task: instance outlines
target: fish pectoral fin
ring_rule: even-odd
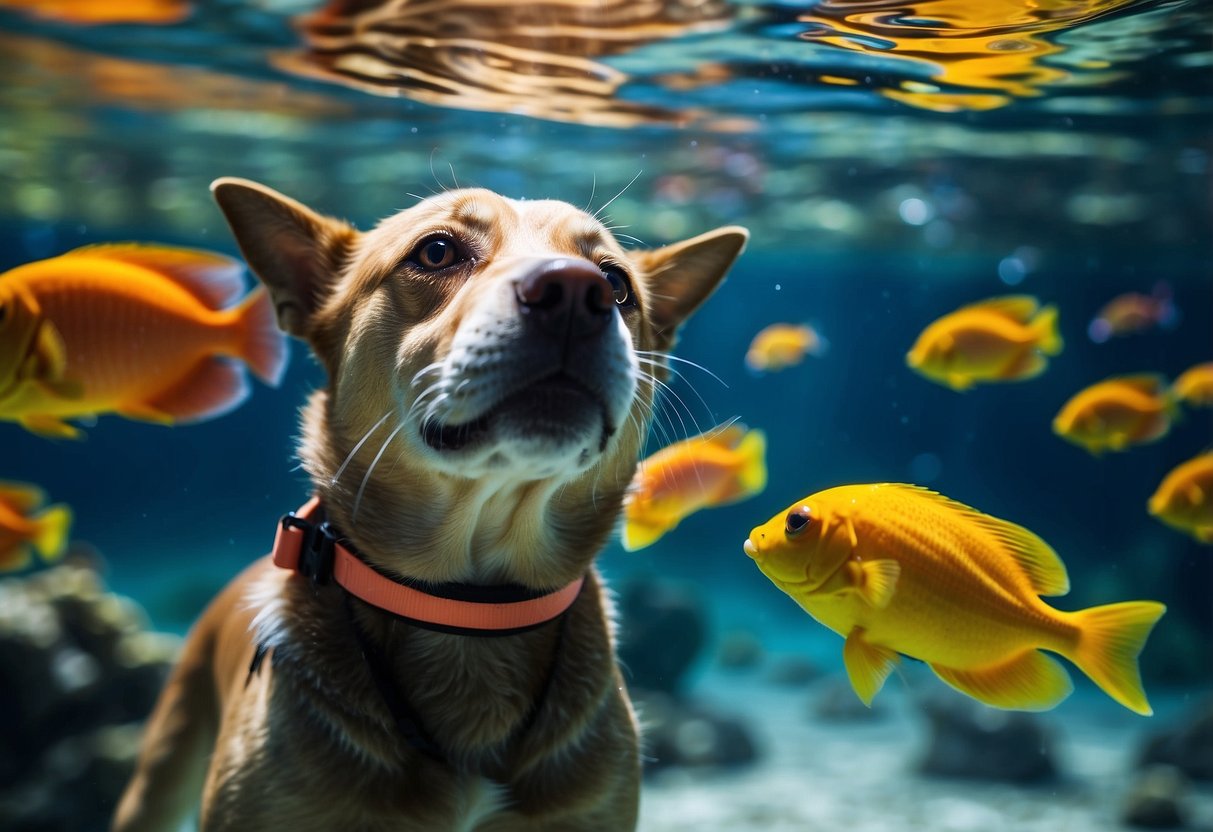
[[[963,391],[968,389],[973,386],[974,382],[970,376],[958,373],[947,373],[947,385],[957,391]]]
[[[845,641],[843,652],[844,663],[853,689],[864,704],[870,707],[873,699],[885,682],[898,658],[897,653],[889,648],[870,643],[865,638],[865,630],[857,627],[850,632]]]
[[[891,559],[862,561],[855,589],[863,600],[872,607],[879,609],[887,607],[895,592],[901,569],[899,562]]]
[[[963,693],[985,704],[1000,708],[1027,711],[1041,711],[1051,709],[1067,697],[1073,688],[1069,675],[1058,662],[1036,649],[1029,649],[1003,662],[975,669],[957,669],[931,664],[932,670],[946,683]]]
[[[81,439],[85,436],[82,431],[66,423],[56,416],[41,414],[33,414],[22,417],[18,420],[22,427],[34,434],[47,438],[58,439]]]

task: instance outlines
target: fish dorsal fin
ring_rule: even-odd
[[[45,493],[39,487],[23,483],[8,481],[0,481],[0,502],[8,505],[21,514],[27,514],[35,510],[45,502]]]
[[[1167,386],[1165,379],[1160,375],[1152,373],[1143,373],[1131,375],[1114,377],[1106,382],[1118,384],[1151,396],[1156,396],[1162,394]]]
[[[1005,552],[1019,565],[1028,579],[1033,590],[1039,595],[1048,597],[1064,595],[1069,592],[1070,584],[1065,565],[1054,550],[1041,538],[1029,530],[1010,522],[983,513],[971,507],[925,488],[911,485],[900,485],[896,487],[911,489],[938,502],[963,516],[965,520],[994,538]]]
[[[176,247],[143,245],[132,243],[118,243],[86,246],[67,253],[61,258],[86,257],[99,258],[136,266],[164,275],[182,287],[210,309],[223,309],[235,303],[244,292],[243,264],[225,255],[202,250]]]
[[[1028,295],[1010,295],[988,299],[965,307],[969,309],[993,312],[1026,324],[1034,317],[1039,307],[1039,302],[1035,297]]]

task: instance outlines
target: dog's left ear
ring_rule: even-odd
[[[712,293],[722,281],[733,263],[743,250],[749,238],[749,230],[736,226],[720,228],[681,242],[653,250],[629,252],[631,259],[641,268],[648,291],[648,312],[659,350],[669,350],[675,345],[679,328],[686,320]]]

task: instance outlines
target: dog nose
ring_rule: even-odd
[[[587,260],[575,259],[557,259],[542,264],[520,279],[515,286],[516,296],[522,310],[535,319],[541,326],[554,334],[568,333],[574,336],[589,336],[601,331],[609,320],[614,306],[612,285],[599,268]]]

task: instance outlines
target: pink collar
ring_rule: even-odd
[[[578,596],[584,582],[584,575],[558,590],[545,594],[537,594],[522,587],[486,586],[459,584],[427,585],[417,581],[388,577],[369,565],[345,545],[327,522],[314,522],[320,511],[320,498],[314,497],[298,510],[283,517],[278,528],[272,553],[274,565],[298,572],[320,584],[332,579],[349,593],[374,606],[422,625],[446,631],[480,635],[502,635],[531,628],[556,618],[565,612]]]

